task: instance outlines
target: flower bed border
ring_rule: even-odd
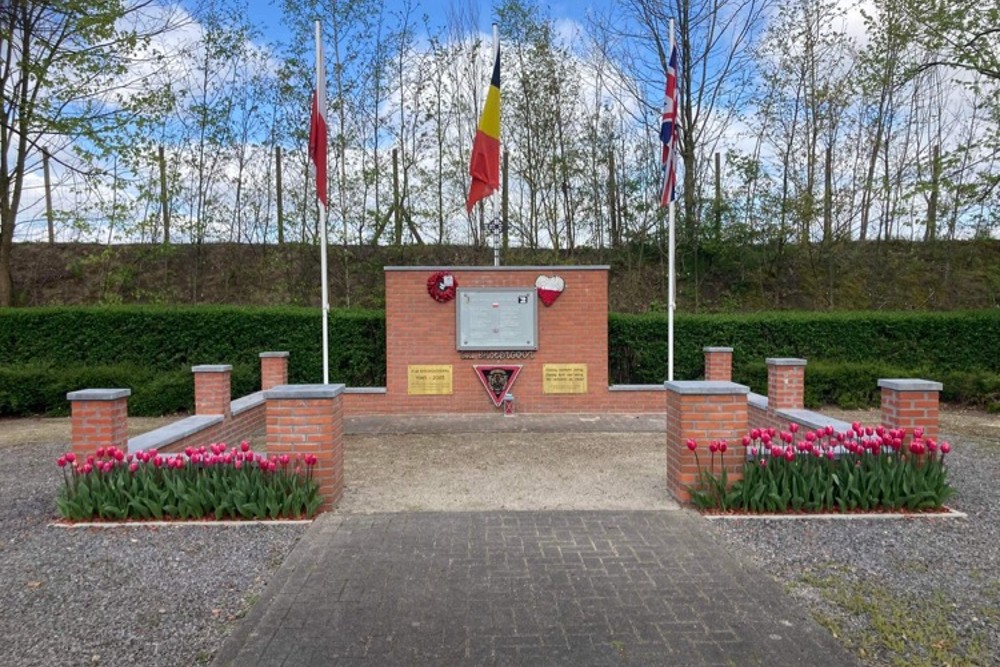
[[[939,511],[899,512],[901,511],[867,512],[861,512],[797,513],[698,513],[703,518],[711,521],[722,520],[838,520],[862,520],[867,519],[890,520],[949,519],[963,519],[968,518],[967,513],[945,506]]]

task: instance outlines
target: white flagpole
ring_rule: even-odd
[[[496,212],[497,207],[496,202],[496,196],[491,197],[491,206],[493,213],[493,222],[494,228],[493,232],[494,258],[494,267],[500,267],[500,248],[501,222],[499,216]],[[492,24],[493,40],[493,56],[494,64],[499,48],[499,31],[497,22]],[[500,142],[500,152],[497,157],[502,160],[503,145]]]
[[[672,191],[668,207],[668,339],[668,381],[674,381],[674,327],[675,295],[676,290],[675,283],[675,207]],[[670,54],[674,50],[674,20],[670,19],[669,27],[670,33]],[[675,120],[672,132],[676,133],[678,127],[676,109],[675,110]],[[671,150],[670,157],[671,161],[677,160]],[[667,168],[668,185],[669,183],[670,164]]]
[[[322,336],[323,358],[323,385],[329,384],[329,343],[328,320],[329,309],[328,290],[327,245],[327,213],[326,206],[319,200],[320,215],[321,247],[321,283],[322,305]],[[325,91],[323,60],[321,41],[321,29],[320,20],[315,20],[316,62],[316,84],[317,96],[320,91]],[[321,114],[325,113],[326,100],[324,95],[318,101]]]

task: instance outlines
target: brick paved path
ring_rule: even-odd
[[[760,570],[735,558],[709,535],[700,517],[679,511],[640,512],[564,511],[558,512],[418,513],[366,515],[324,515],[314,524],[283,565],[268,590],[217,656],[216,665],[304,667],[326,665],[768,665],[848,666],[858,663]]]

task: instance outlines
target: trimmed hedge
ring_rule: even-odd
[[[131,387],[130,412],[137,415],[156,415],[193,409],[192,365],[228,363],[233,365],[233,396],[245,395],[259,388],[259,351],[286,350],[290,352],[289,381],[297,384],[320,380],[322,357],[319,316],[316,309],[292,308],[210,307],[127,307],[0,309],[0,415],[66,414],[66,392],[87,387]],[[734,347],[734,380],[766,392],[766,357],[801,357],[806,359],[806,403],[813,407],[831,403],[851,408],[878,404],[877,378],[883,377],[921,377],[944,382],[943,400],[1000,410],[1000,322],[1000,310],[942,313],[772,313],[745,315],[676,316],[675,325],[675,378],[697,378],[703,375],[703,346],[721,345]],[[351,386],[385,386],[385,315],[380,311],[336,310],[330,313],[330,377]],[[613,314],[609,317],[609,371],[612,384],[656,384],[666,379],[667,323],[664,314],[627,315]]]

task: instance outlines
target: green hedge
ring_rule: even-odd
[[[942,313],[903,313],[855,312],[822,314],[810,313],[772,313],[745,315],[678,315],[675,319],[675,378],[696,378],[703,372],[703,346],[729,346],[734,348],[735,365],[761,362],[768,357],[798,357],[813,361],[860,364],[877,363],[897,368],[929,368],[937,375],[949,371],[1000,373],[1000,356],[994,352],[1000,348],[1000,310]],[[667,322],[664,314],[632,315],[612,314],[609,319],[610,370],[614,382],[650,383],[662,381],[665,376]]]
[[[129,387],[131,414],[154,415],[192,409],[194,388],[189,367],[198,364],[233,364],[233,396],[245,395],[259,387],[259,351],[289,350],[291,383],[320,382],[322,357],[319,315],[316,309],[292,308],[180,307],[106,307],[94,308],[0,309],[0,415],[66,414],[65,392],[88,387]],[[675,378],[694,379],[703,376],[703,346],[714,345],[734,347],[734,379],[763,394],[766,389],[765,357],[801,357],[806,359],[806,405],[870,406],[878,403],[878,377],[921,377],[944,382],[943,400],[1000,410],[1000,314],[999,310],[943,313],[773,313],[746,315],[677,316],[675,323]],[[337,310],[330,313],[330,379],[353,386],[385,386],[385,321],[380,311]],[[660,383],[666,378],[667,324],[664,314],[630,315],[612,314],[609,319],[609,368],[611,383],[634,384]]]

